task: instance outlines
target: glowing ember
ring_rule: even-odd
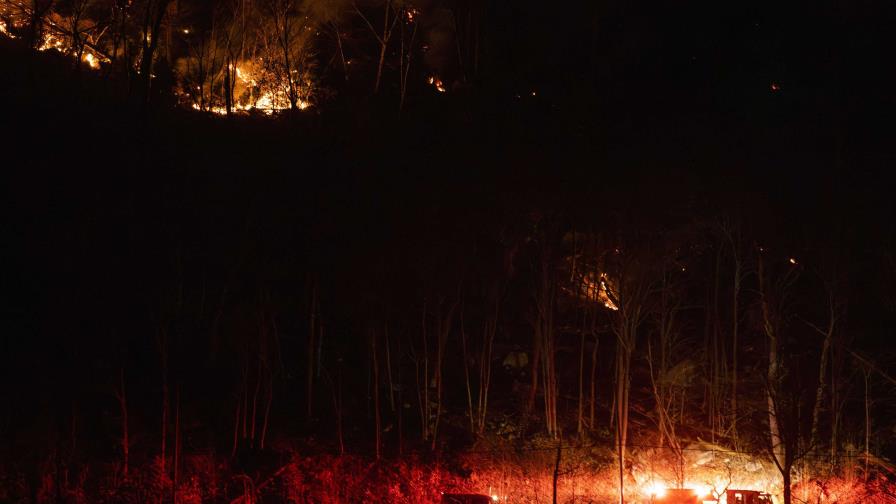
[[[47,34],[44,39],[42,44],[38,48],[39,51],[44,51],[52,49],[55,49],[61,52],[65,52],[66,47],[63,39],[59,38],[52,34]]]
[[[83,61],[87,63],[91,68],[96,69],[100,68],[100,63],[99,59],[89,52],[86,52],[83,57]]]
[[[428,79],[428,83],[433,86],[438,92],[443,93],[447,91],[441,79],[431,75]]]
[[[582,279],[579,294],[584,298],[598,302],[608,309],[615,311],[619,309],[611,296],[614,288],[610,279],[606,273],[601,273],[596,276],[595,273],[586,273]]]

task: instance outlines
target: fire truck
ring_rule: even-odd
[[[769,494],[750,490],[726,490],[726,504],[771,504],[772,502]]]
[[[651,504],[712,504],[716,503],[723,504],[772,504],[769,494],[751,490],[727,490],[724,495],[724,500],[718,500],[711,496],[701,496],[695,491],[691,489],[665,489],[661,495],[654,495],[651,500]]]

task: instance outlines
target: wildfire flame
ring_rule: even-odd
[[[433,86],[438,92],[443,93],[447,91],[441,79],[435,76],[430,76],[428,79],[428,83]]]
[[[270,116],[280,111],[291,109],[289,84],[279,83],[273,85],[264,82],[263,76],[258,75],[258,68],[263,62],[254,63],[248,60],[235,64],[230,64],[228,68],[235,76],[240,89],[234,93],[234,102],[231,107],[231,113],[241,114],[258,111]],[[219,102],[202,105],[196,97],[189,94],[182,94],[184,98],[194,110],[212,113],[218,115],[227,115],[227,108]],[[296,108],[303,111],[312,105],[307,97],[310,96],[310,84],[306,83],[294,82],[293,84],[298,87],[296,103]],[[197,86],[197,92],[202,92],[202,88]]]
[[[229,70],[233,71],[237,80],[246,91],[239,96],[235,96],[231,111],[235,113],[246,113],[256,110],[268,115],[291,108],[289,86],[283,83],[262,85],[262,80],[252,68],[251,62],[242,62],[237,65],[230,65]],[[40,51],[56,50],[60,53],[76,59],[81,52],[80,60],[92,69],[97,70],[104,63],[110,63],[110,59],[102,55],[88,45],[82,45],[78,52],[70,38],[62,34],[48,31],[44,34],[41,44],[36,48]],[[208,112],[220,115],[227,115],[227,108],[219,102],[203,104],[193,94],[180,91],[180,96],[185,99],[186,105],[194,110]],[[294,77],[293,85],[297,87],[296,108],[304,110],[310,107],[311,85],[306,82],[299,82],[301,77]],[[16,38],[6,21],[0,20],[0,35],[9,38]],[[202,94],[203,86],[192,87],[198,94]],[[190,32],[189,27],[182,30],[185,34]]]

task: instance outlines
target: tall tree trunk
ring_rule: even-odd
[[[768,288],[762,258],[758,262],[759,285],[763,330],[767,338],[769,352],[768,361],[766,397],[770,439],[773,456],[779,461],[784,460],[784,449],[781,438],[775,401],[775,388],[778,384],[779,374],[778,339],[776,327],[773,321],[774,316],[771,311]]]
[[[375,82],[374,89],[374,94],[378,94],[380,88],[383,69],[385,60],[385,56],[388,46],[391,30],[389,30],[389,15],[391,7],[391,0],[386,0],[384,3],[384,20],[383,35],[380,41],[380,50]]]
[[[562,454],[562,436],[558,436],[558,442],[554,467],[553,473],[552,486],[552,504],[558,504],[558,482],[560,474],[560,466]]]
[[[306,378],[306,419],[310,420],[312,415],[313,399],[314,369],[315,344],[317,331],[318,297],[318,287],[315,281],[311,288],[311,299],[309,311],[309,329],[307,341]]]
[[[823,340],[819,362],[818,380],[816,388],[815,400],[812,413],[812,419],[810,443],[810,447],[814,452],[819,441],[819,435],[818,435],[821,412],[824,396],[824,392],[827,381],[826,375],[829,364],[829,358],[836,322],[836,312],[833,287],[829,287],[828,292],[829,314],[829,322],[827,328],[823,330],[820,328],[811,324],[816,331],[823,336]]]
[[[373,372],[374,415],[375,423],[375,455],[377,460],[380,460],[382,455],[382,432],[380,406],[379,381],[379,370],[377,353],[376,336],[375,331],[371,331],[370,342],[371,340],[371,353]]]
[[[159,335],[159,344],[161,363],[162,392],[161,425],[160,470],[160,477],[164,479],[166,474],[166,456],[168,428],[169,404],[168,369],[167,329],[161,328]],[[160,486],[164,487],[164,483],[160,481]],[[162,496],[160,494],[159,498],[161,503]]]
[[[129,433],[128,410],[126,386],[125,380],[124,365],[120,369],[120,376],[119,389],[117,394],[117,398],[119,402],[121,418],[121,429],[122,433],[121,442],[122,455],[123,459],[122,464],[122,473],[125,480],[127,480],[129,471]]]
[[[173,463],[173,477],[172,494],[174,504],[178,504],[178,492],[181,449],[181,434],[180,411],[180,384],[177,384],[176,391],[175,424],[174,452]]]
[[[158,44],[160,28],[170,0],[147,1],[146,17],[144,21],[143,34],[143,48],[141,61],[140,74],[142,86],[142,103],[144,107],[149,104],[150,96],[154,54]]]
[[[724,229],[730,243],[734,265],[733,271],[732,294],[732,315],[731,340],[732,344],[731,351],[732,355],[731,362],[731,429],[732,437],[737,441],[738,401],[738,385],[739,321],[739,307],[741,284],[743,277],[743,268],[738,248],[739,240],[735,238],[734,231],[728,228]]]

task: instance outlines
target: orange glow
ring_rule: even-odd
[[[651,496],[658,497],[663,497],[666,493],[666,487],[660,483],[656,482],[651,482],[645,489],[645,493]]]
[[[434,76],[430,76],[427,81],[429,84],[434,86],[438,92],[443,93],[447,90],[444,85],[440,78]]]

